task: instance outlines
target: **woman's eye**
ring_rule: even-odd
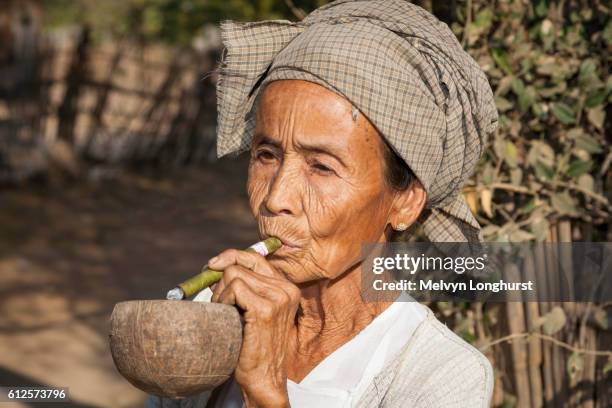
[[[265,151],[259,151],[256,156],[258,159],[269,160],[273,160],[275,157],[273,153],[263,150]]]
[[[330,168],[320,163],[313,163],[312,166],[314,168],[318,171],[327,174],[332,174],[334,171]]]

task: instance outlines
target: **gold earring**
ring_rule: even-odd
[[[407,230],[408,226],[407,224],[402,222],[397,225],[396,230],[401,231]]]
[[[358,113],[359,113],[358,109],[354,106],[352,106],[352,117],[353,121],[357,121]]]

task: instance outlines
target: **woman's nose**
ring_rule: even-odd
[[[300,190],[304,183],[298,163],[292,163],[285,159],[275,175],[269,187],[268,195],[264,201],[267,210],[273,214],[284,214],[297,215],[300,211],[299,207],[300,203]]]

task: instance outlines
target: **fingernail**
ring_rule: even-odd
[[[214,263],[219,260],[218,256],[216,256],[212,258],[207,262],[209,265]]]

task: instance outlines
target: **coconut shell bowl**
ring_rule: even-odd
[[[242,342],[242,327],[238,311],[235,307],[216,303],[168,300],[136,300],[117,303],[111,315],[109,340],[113,360],[119,372],[133,385],[146,393],[168,398],[178,398],[196,394],[216,387],[228,379],[236,367]]]

